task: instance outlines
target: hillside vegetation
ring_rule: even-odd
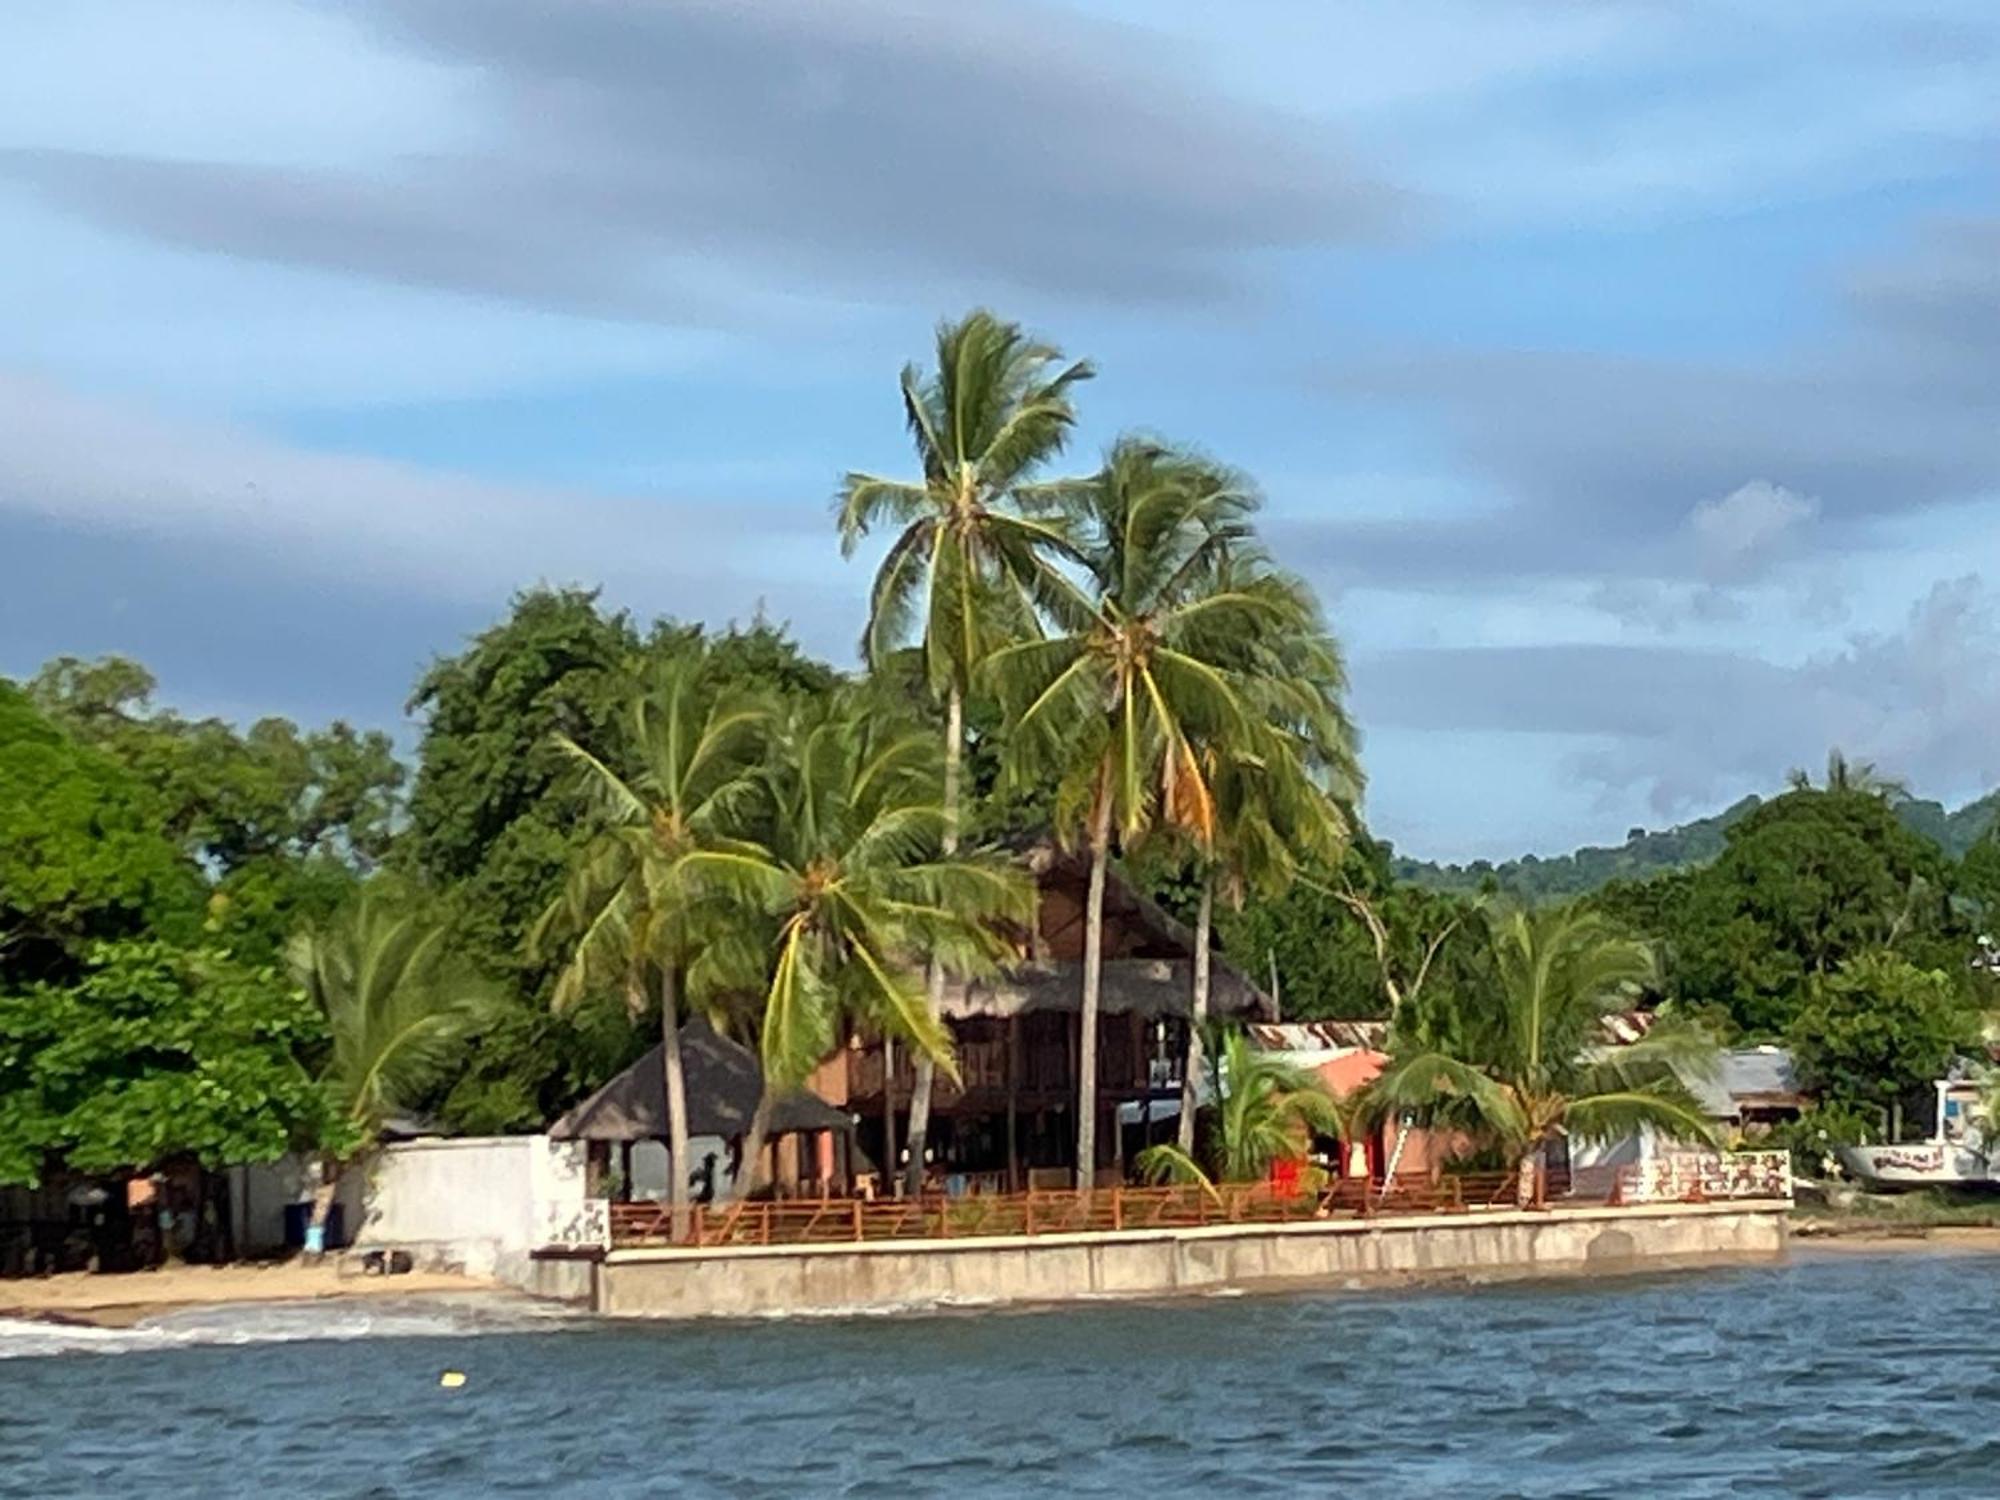
[[[1766,801],[1752,794],[1716,814],[1664,830],[1632,829],[1623,843],[1614,847],[1586,846],[1566,855],[1543,857],[1531,854],[1496,864],[1485,859],[1457,865],[1399,857],[1394,863],[1395,877],[1444,893],[1473,893],[1490,889],[1530,902],[1559,900],[1596,891],[1614,880],[1641,880],[1650,876],[1705,865],[1723,852],[1726,831]],[[1898,820],[1908,829],[1932,840],[1954,859],[1961,859],[2000,814],[2000,789],[1950,812],[1935,800],[1903,797],[1893,803]]]

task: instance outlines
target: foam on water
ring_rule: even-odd
[[[553,1331],[594,1322],[586,1315],[560,1305],[497,1294],[463,1293],[364,1298],[235,1303],[180,1309],[143,1320],[128,1328],[108,1328],[16,1318],[0,1318],[0,1360],[66,1354],[143,1352],[204,1345],[242,1345],[320,1340],[446,1336]]]

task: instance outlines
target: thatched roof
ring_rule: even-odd
[[[994,980],[946,981],[940,1010],[948,1017],[1007,1016],[1042,1011],[1077,1011],[1081,1005],[1083,965],[1075,961],[1019,964]],[[1100,1011],[1107,1016],[1135,1012],[1146,1017],[1189,1014],[1193,970],[1189,959],[1122,958],[1104,960],[1100,989]],[[1218,959],[1212,963],[1210,1005],[1212,1015],[1264,1019],[1276,1013],[1268,998],[1234,969]]]
[[[691,1135],[729,1138],[747,1132],[763,1085],[757,1056],[740,1043],[720,1035],[699,1018],[683,1026],[680,1036]],[[553,1138],[621,1142],[666,1138],[668,1133],[662,1048],[658,1045],[557,1121],[548,1132]],[[825,1130],[852,1131],[851,1117],[804,1090],[794,1090],[774,1103],[769,1127],[772,1134]]]

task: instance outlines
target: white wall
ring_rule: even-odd
[[[526,1274],[528,1253],[539,1242],[542,1204],[583,1202],[585,1183],[585,1148],[581,1142],[557,1142],[538,1135],[415,1140],[388,1145],[368,1167],[367,1213],[354,1242],[361,1248],[403,1247],[419,1251],[432,1263],[456,1265],[471,1273],[519,1282]]]

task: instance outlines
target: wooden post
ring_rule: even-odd
[[[1114,1185],[1112,1192],[1112,1227],[1114,1231],[1122,1230],[1123,1226],[1122,1201],[1122,1185]]]
[[[1023,1211],[1023,1233],[1027,1236],[1032,1236],[1036,1233],[1034,1212],[1035,1202],[1034,1190],[1030,1189],[1024,1194]]]
[[[894,1086],[895,1053],[893,1039],[885,1035],[881,1043],[882,1070],[884,1141],[884,1158],[880,1165],[882,1177],[881,1186],[885,1197],[899,1191],[900,1174],[897,1156]]]
[[[860,1198],[853,1198],[850,1204],[852,1239],[859,1244],[864,1239],[863,1226],[863,1210]]]
[[[1006,1148],[1008,1192],[1021,1190],[1018,1145],[1018,1091],[1020,1064],[1020,1018],[1018,1014],[1007,1017],[1005,1039],[1007,1090],[1006,1111]]]
[[[696,1204],[693,1210],[692,1227],[693,1243],[696,1248],[702,1247],[704,1237],[706,1210],[706,1205]]]

